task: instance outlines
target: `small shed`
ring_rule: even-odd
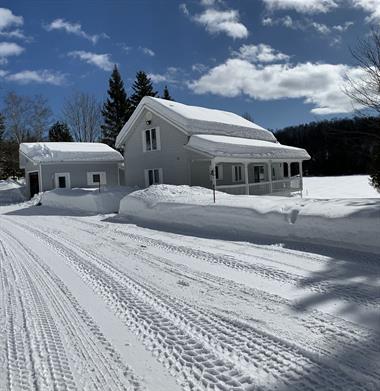
[[[97,187],[101,185],[113,186],[120,185],[120,169],[124,159],[120,153],[107,145],[102,143],[68,142],[39,142],[37,143],[21,143],[19,148],[20,168],[25,170],[25,177],[27,196],[32,197],[37,193],[58,188],[82,188]]]

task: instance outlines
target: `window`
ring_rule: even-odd
[[[58,188],[70,188],[70,173],[56,173],[55,176],[55,187]]]
[[[260,182],[264,182],[265,180],[265,170],[263,165],[259,166],[254,166],[254,182],[256,183]]]
[[[159,128],[151,128],[153,129],[148,129],[144,131],[143,132],[143,152],[160,150],[160,135]]]
[[[218,180],[222,180],[223,178],[223,166],[221,165],[216,165],[215,168],[215,179]]]
[[[239,182],[243,181],[243,166],[241,165],[233,165],[232,168],[232,176],[233,182]]]
[[[87,182],[88,186],[94,186],[105,185],[107,184],[106,177],[106,172],[88,172],[87,175]]]
[[[58,179],[58,187],[61,188],[66,188],[66,177],[64,176],[59,176]]]
[[[147,187],[152,185],[157,184],[163,183],[163,173],[161,168],[158,168],[154,169],[146,169],[145,172],[145,183]]]
[[[93,174],[93,182],[96,183],[100,183],[100,174]]]

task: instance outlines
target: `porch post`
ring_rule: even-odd
[[[288,172],[288,178],[292,177],[291,176],[291,164],[289,161],[286,163],[288,168],[287,174]]]
[[[303,185],[303,176],[302,165],[302,161],[299,161],[299,167],[300,183],[301,197],[302,199]]]
[[[250,163],[245,162],[244,165],[244,174],[246,189],[246,195],[249,195],[249,185],[248,168],[248,164]]]
[[[214,157],[211,161],[212,177],[212,181],[213,195],[213,199],[214,203],[216,202],[215,198],[216,184],[216,168],[215,159]]]
[[[269,160],[268,165],[268,171],[269,187],[269,192],[271,195],[272,191],[272,171],[271,160]]]

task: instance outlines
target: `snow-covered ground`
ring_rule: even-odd
[[[321,198],[325,199],[338,198],[380,198],[380,193],[375,190],[370,184],[368,175],[354,175],[350,176],[324,177],[304,177],[304,189],[303,196],[306,198]]]
[[[377,254],[335,248],[309,242],[298,243],[272,237],[253,238],[249,242],[183,234],[151,229],[132,224],[115,215],[87,216],[45,206],[17,206],[0,207],[0,390],[141,390],[164,391],[189,390],[289,390],[380,390],[380,262]]]
[[[24,186],[22,184],[10,179],[5,180],[0,180],[0,206],[15,203],[21,202],[25,200],[24,190]]]

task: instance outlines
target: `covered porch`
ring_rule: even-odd
[[[241,160],[221,158],[213,158],[210,162],[210,179],[216,190],[237,195],[262,195],[267,194],[288,195],[295,192],[302,192],[303,187],[302,174],[302,161],[275,161],[271,160],[267,161],[252,160]]]
[[[214,135],[192,135],[186,147],[195,152],[200,153],[204,157],[192,160],[191,171],[191,184],[214,188],[219,191],[237,195],[262,195],[266,194],[281,195],[289,195],[296,192],[302,192],[303,187],[302,168],[302,162],[311,158],[307,152],[302,149],[279,144],[279,143],[253,139]]]

